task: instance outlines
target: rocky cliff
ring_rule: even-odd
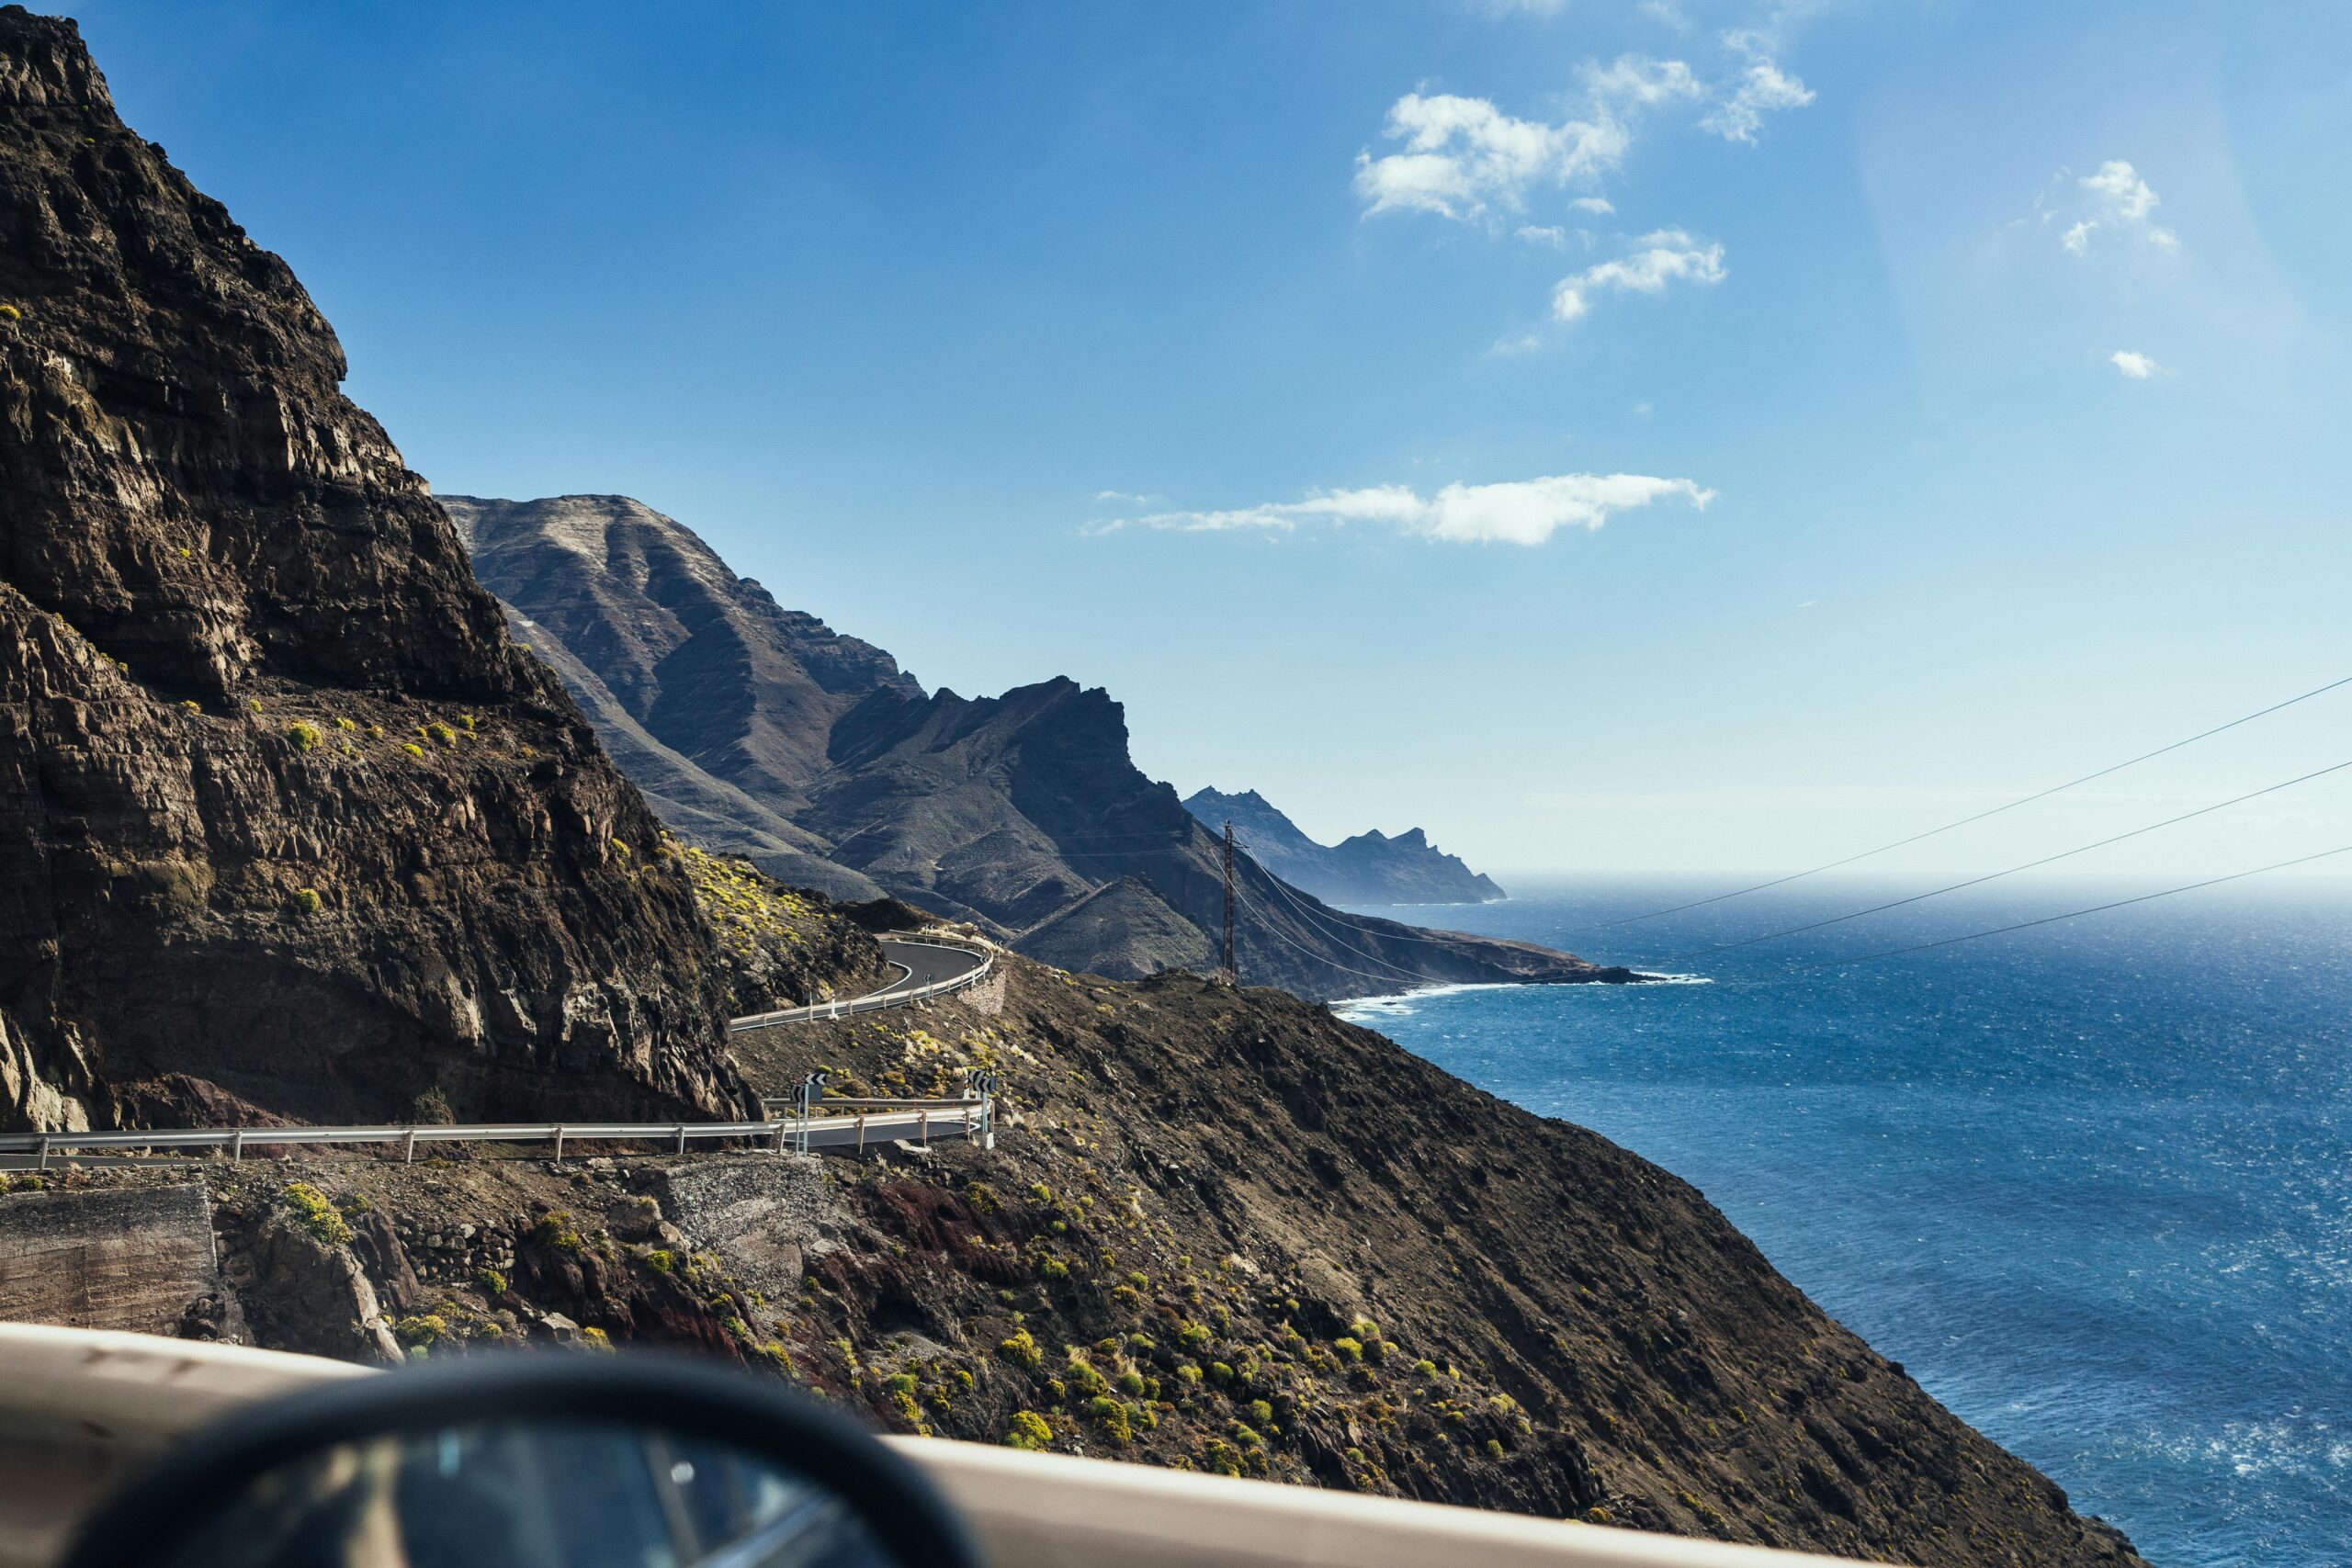
[[[678,829],[709,849],[744,854],[784,881],[854,899],[882,890],[960,919],[1059,965],[1126,977],[1203,964],[1222,924],[1221,849],[1170,788],[1133,765],[1123,708],[1105,691],[1060,678],[982,699],[922,690],[883,652],[778,605],[760,584],[737,578],[691,530],[624,497],[580,496],[518,502],[449,496],[441,500],[472,544],[477,572],[509,606],[519,634],[560,671],[612,750]],[[1541,948],[1340,915],[1248,861],[1237,945],[1245,974],[1319,998],[1438,982],[1630,978]]]
[[[1460,858],[1437,850],[1418,827],[1392,838],[1374,829],[1329,847],[1314,840],[1254,789],[1237,795],[1204,787],[1183,801],[1187,810],[1215,831],[1230,822],[1257,862],[1290,885],[1328,901],[1363,904],[1435,904],[1495,902],[1508,896],[1489,876],[1471,871]]]
[[[718,1111],[741,1094],[717,1045],[720,999],[689,887],[660,852],[657,823],[546,667],[515,647],[447,521],[375,422],[344,397],[341,346],[289,270],[120,120],[72,23],[0,8],[0,1125],[53,1127],[169,1116],[194,1093],[218,1114],[256,1108],[305,1119],[388,1117],[431,1095],[464,1114]]]

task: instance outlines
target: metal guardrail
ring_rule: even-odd
[[[942,1100],[883,1111],[854,1111],[837,1116],[781,1117],[749,1122],[563,1122],[451,1125],[304,1126],[258,1128],[0,1134],[0,1154],[31,1157],[41,1170],[54,1156],[85,1153],[173,1150],[220,1151],[239,1161],[248,1150],[320,1145],[399,1145],[403,1161],[413,1161],[418,1145],[470,1143],[552,1144],[559,1163],[567,1141],[598,1143],[653,1142],[675,1145],[673,1152],[685,1154],[689,1143],[739,1139],[779,1152],[918,1139],[926,1148],[933,1137],[960,1138],[993,1147],[993,1095]]]
[[[891,939],[901,945],[927,947],[977,956],[980,961],[977,966],[953,977],[901,990],[887,989],[863,997],[735,1018],[729,1022],[728,1032],[732,1035],[794,1022],[839,1019],[917,1002],[974,985],[993,971],[993,954],[987,951],[949,942],[893,935]]]

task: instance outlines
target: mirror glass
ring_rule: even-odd
[[[221,1503],[157,1560],[172,1568],[894,1568],[896,1559],[847,1501],[768,1456],[688,1433],[623,1426],[537,1421],[483,1424],[382,1436],[334,1445],[266,1472]]]

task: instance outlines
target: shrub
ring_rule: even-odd
[[[421,761],[424,757],[424,753],[422,747],[413,742],[406,742],[401,745],[401,750],[414,759]]]
[[[582,1329],[582,1341],[584,1347],[593,1350],[611,1352],[614,1348],[608,1334],[605,1329],[594,1326],[586,1326]]]
[[[1064,1280],[1069,1278],[1069,1271],[1066,1264],[1055,1258],[1048,1256],[1040,1256],[1036,1265],[1038,1275],[1048,1280]]]
[[[1438,1375],[1438,1369],[1433,1361],[1425,1358],[1415,1361],[1413,1370],[1419,1377],[1434,1380]]]
[[[664,1248],[653,1248],[645,1253],[642,1260],[647,1267],[656,1272],[666,1274],[672,1272],[675,1261],[672,1252]]]
[[[1205,1348],[1213,1338],[1212,1331],[1205,1325],[1198,1323],[1187,1322],[1179,1329],[1178,1341],[1185,1348],[1196,1350]]]
[[[1131,1368],[1120,1374],[1115,1381],[1115,1387],[1121,1392],[1132,1397],[1143,1397],[1147,1392],[1147,1383],[1141,1373]]]
[[[1085,1407],[1088,1415],[1102,1424],[1114,1443],[1119,1446],[1125,1446],[1133,1442],[1132,1413],[1125,1404],[1106,1396],[1098,1396],[1090,1400]]]
[[[19,307],[9,303],[0,303],[0,319],[15,324],[23,319],[23,313]]]
[[[540,1217],[530,1234],[530,1239],[541,1247],[553,1250],[575,1254],[582,1250],[585,1244],[573,1226],[571,1215],[565,1211],[553,1211]]]
[[[315,750],[322,743],[322,736],[317,726],[302,721],[297,721],[286,727],[285,735],[299,751],[306,754]]]
[[[1064,1377],[1068,1383],[1085,1394],[1099,1395],[1106,1391],[1107,1385],[1102,1374],[1089,1362],[1073,1357],[1065,1369]]]
[[[1042,1353],[1030,1332],[1023,1328],[1000,1342],[996,1351],[1001,1359],[1033,1371],[1042,1364]]]
[[[356,732],[358,728],[356,722],[347,717],[340,716],[334,720],[335,727],[340,730],[347,732]]]
[[[469,714],[460,716],[459,722],[465,730],[472,732],[477,731],[478,724],[476,716]]]
[[[1486,1441],[1485,1447],[1489,1455],[1494,1458],[1499,1459],[1503,1457],[1505,1452],[1504,1447],[1498,1439],[1490,1438]]]
[[[366,728],[368,735],[372,739],[380,739],[385,737],[385,731],[380,724],[371,724]]]
[[[1201,1369],[1195,1364],[1188,1362],[1180,1365],[1175,1371],[1180,1380],[1191,1384],[1197,1384],[1202,1381],[1203,1373]]]
[[[1595,1525],[1608,1525],[1612,1517],[1605,1506],[1597,1505],[1587,1509],[1581,1517],[1586,1522]]]
[[[1214,1361],[1208,1370],[1211,1380],[1220,1385],[1228,1385],[1234,1382],[1236,1374],[1232,1367],[1224,1361]]]
[[[507,1281],[504,1276],[496,1269],[485,1268],[476,1272],[475,1282],[484,1294],[493,1300],[504,1294],[507,1289]]]
[[[1050,1443],[1052,1433],[1050,1426],[1041,1415],[1026,1410],[1018,1410],[1012,1416],[1004,1441],[1007,1446],[1024,1450],[1043,1450]]]
[[[314,888],[304,887],[296,889],[292,896],[292,906],[298,913],[306,917],[317,915],[322,908],[322,897]]]
[[[193,715],[200,715],[202,710],[199,704],[193,700],[183,700],[180,705],[183,709]]]
[[[1360,1362],[1363,1359],[1365,1348],[1361,1341],[1351,1337],[1342,1336],[1334,1340],[1334,1348],[1341,1358],[1351,1362]]]
[[[401,1317],[394,1325],[394,1333],[402,1344],[413,1349],[428,1348],[451,1337],[447,1320],[436,1314]]]
[[[1259,1433],[1245,1423],[1235,1421],[1230,1428],[1233,1438],[1245,1449],[1255,1449],[1263,1447],[1263,1438]]]
[[[288,1184],[280,1195],[282,1202],[292,1213],[303,1229],[326,1246],[339,1247],[350,1244],[355,1234],[344,1217],[320,1190],[308,1182],[295,1181]]]
[[[1148,1355],[1156,1349],[1155,1342],[1144,1334],[1137,1332],[1130,1335],[1126,1343],[1126,1348],[1132,1353],[1137,1355]]]

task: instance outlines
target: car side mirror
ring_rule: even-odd
[[[209,1430],[100,1507],[66,1557],[68,1568],[980,1568],[965,1527],[916,1470],[849,1419],[814,1400],[720,1368],[653,1355],[599,1357],[538,1354],[446,1362],[328,1385],[257,1407]]]

